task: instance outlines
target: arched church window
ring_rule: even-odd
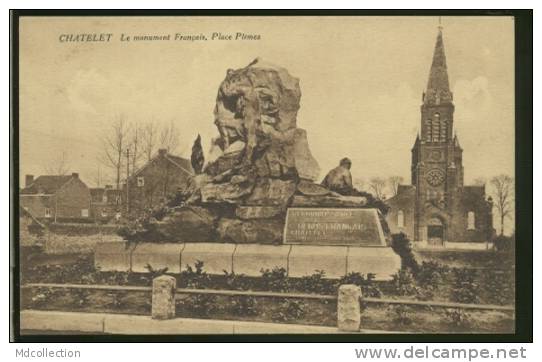
[[[440,136],[441,142],[445,142],[447,138],[447,123],[446,119],[442,119],[440,123]]]
[[[425,122],[426,134],[426,140],[427,142],[431,142],[432,137],[431,124],[432,123],[431,119],[427,119]]]
[[[435,142],[439,142],[440,140],[440,115],[439,113],[435,113],[432,122],[432,141]]]
[[[399,228],[403,228],[404,226],[404,212],[401,210],[399,210],[397,216],[397,224]]]
[[[473,211],[469,211],[467,214],[467,229],[470,230],[474,230],[475,228],[475,214]]]

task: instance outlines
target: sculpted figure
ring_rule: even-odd
[[[214,177],[214,182],[226,182],[234,175],[253,175],[260,178],[302,179],[314,181],[318,177],[320,170],[317,162],[311,154],[307,139],[307,132],[297,127],[297,113],[300,107],[301,92],[298,79],[294,77],[284,68],[257,58],[245,67],[233,70],[229,69],[218,89],[214,113],[214,122],[221,136],[212,142],[212,152],[204,171]]]
[[[327,188],[332,191],[336,192],[343,195],[353,195],[357,194],[357,190],[355,190],[352,184],[352,178],[350,170],[352,164],[351,160],[347,158],[343,158],[338,166],[330,171],[328,173],[322,181],[321,185]]]

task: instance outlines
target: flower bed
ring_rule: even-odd
[[[363,296],[419,300],[450,301],[466,303],[509,304],[513,299],[513,275],[491,274],[469,269],[451,269],[436,263],[422,263],[415,274],[407,270],[403,270],[396,274],[391,282],[377,282],[359,274],[351,274],[339,280],[324,279],[321,272],[302,278],[288,278],[284,269],[263,270],[261,277],[250,277],[226,273],[222,276],[206,275],[204,263],[197,263],[180,274],[173,274],[177,279],[179,288],[244,290],[336,295],[338,286],[342,284],[356,284],[362,286]],[[182,294],[177,299],[177,316],[183,317],[245,320],[309,324],[331,326],[336,326],[336,302],[329,300],[243,296],[229,296],[198,294]],[[436,333],[455,332],[512,332],[514,327],[514,317],[507,312],[475,311],[395,305],[366,304],[362,317],[362,328],[386,330]],[[70,290],[49,288],[31,288],[22,293],[22,308],[35,309],[118,313],[150,315],[151,292],[135,291]],[[167,270],[154,270],[149,266],[149,273],[102,272],[95,270],[91,257],[83,257],[74,262],[52,265],[23,266],[22,283],[65,283],[151,286],[153,278],[167,272]]]

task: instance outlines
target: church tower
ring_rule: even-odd
[[[450,89],[442,31],[439,27],[427,84],[422,98],[420,131],[411,150],[411,185],[399,185],[396,195],[385,201],[391,207],[386,217],[391,233],[404,233],[413,241],[444,247],[449,243],[478,243],[490,240],[494,233],[492,222],[492,202],[486,199],[484,185],[464,185],[464,173],[462,161],[463,151],[454,132],[454,107],[453,95]]]
[[[411,171],[412,185],[416,186],[416,194],[414,236],[416,240],[425,240],[433,238],[447,240],[447,226],[452,225],[452,212],[456,191],[463,186],[462,150],[453,129],[454,113],[453,95],[450,90],[442,31],[442,27],[439,26],[427,87],[422,97],[421,114],[421,132],[417,137],[412,150],[412,160]]]

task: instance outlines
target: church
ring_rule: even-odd
[[[411,185],[399,185],[397,195],[387,200],[390,210],[387,216],[387,221],[392,233],[404,232],[412,241],[427,243],[431,245],[442,245],[449,242],[486,242],[493,236],[492,213],[492,199],[486,198],[485,186],[464,186],[463,150],[453,129],[454,113],[453,95],[450,89],[441,27],[439,27],[427,88],[423,95],[423,102],[421,106],[421,131],[416,138],[411,154]]]

